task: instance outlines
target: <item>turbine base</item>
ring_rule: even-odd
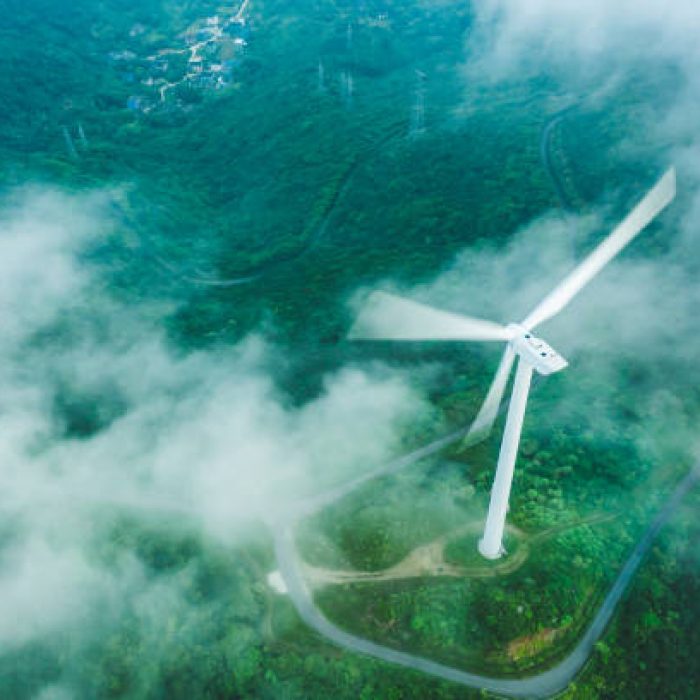
[[[495,548],[487,544],[482,537],[478,543],[478,551],[484,558],[492,560],[496,560],[502,557],[505,552],[504,548],[500,544]]]

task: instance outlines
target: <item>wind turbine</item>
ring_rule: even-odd
[[[350,339],[366,340],[439,341],[504,341],[506,345],[501,361],[483,404],[468,432],[467,441],[472,443],[487,436],[495,421],[516,357],[518,362],[483,535],[477,548],[485,558],[496,559],[503,555],[502,539],[514,470],[533,370],[545,376],[566,369],[568,363],[552,347],[532,333],[533,329],[561,312],[578,293],[627,245],[672,202],[676,193],[676,170],[671,167],[626,217],[563,281],[540,302],[522,322],[504,325],[435,309],[429,306],[384,292],[375,292],[368,298],[349,334]]]

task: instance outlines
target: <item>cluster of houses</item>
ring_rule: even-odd
[[[217,90],[225,88],[233,82],[235,72],[247,47],[250,36],[250,28],[245,18],[240,16],[226,17],[215,15],[195,23],[177,38],[182,42],[178,48],[164,48],[151,55],[141,56],[133,50],[112,51],[108,55],[108,59],[124,83],[140,87],[139,92],[128,96],[125,107],[130,110],[140,112],[149,112],[159,108],[171,109],[182,105],[182,101],[171,91],[181,87],[197,90]],[[136,36],[146,32],[140,26]]]

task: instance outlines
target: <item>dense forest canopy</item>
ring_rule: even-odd
[[[229,4],[213,0],[0,0],[0,86],[4,118],[0,141],[0,307],[3,311],[0,488],[0,698],[477,698],[482,692],[341,649],[306,626],[289,598],[274,587],[276,524],[302,500],[337,489],[403,453],[467,426],[478,410],[498,358],[493,348],[476,344],[352,344],[345,336],[366,291],[380,286],[452,310],[507,322],[519,317],[594,245],[672,161],[679,167],[679,198],[546,334],[572,365],[568,371],[534,385],[509,513],[508,558],[491,566],[478,559],[474,548],[487,503],[502,420],[491,439],[465,451],[458,441],[401,471],[369,480],[296,521],[292,539],[320,610],[337,626],[367,639],[465,670],[512,678],[538,673],[565,657],[576,644],[633,548],[693,463],[700,400],[697,363],[697,135],[694,121],[697,11],[689,1],[668,10],[655,0],[609,6],[600,0],[564,10],[555,0],[464,2],[453,0],[256,0]],[[700,694],[697,487],[663,528],[608,629],[565,698],[694,698]]]

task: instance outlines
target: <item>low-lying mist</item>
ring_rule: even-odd
[[[695,438],[687,413],[698,401],[692,382],[700,378],[696,363],[700,350],[700,323],[697,312],[700,290],[696,277],[698,241],[698,197],[694,193],[698,177],[689,167],[680,167],[681,195],[661,220],[645,231],[554,319],[536,330],[571,362],[567,371],[544,380],[533,397],[535,411],[540,394],[546,399],[547,428],[583,425],[602,436],[632,430],[639,443],[652,450],[656,437],[666,436],[662,441],[667,448],[675,445],[679,453],[691,453]],[[465,250],[435,281],[412,288],[396,288],[390,280],[380,286],[441,308],[507,324],[522,319],[617,223],[608,209],[593,207],[588,214],[547,214],[516,232],[505,247],[485,246]],[[501,344],[493,344],[491,369],[495,371]],[[624,406],[630,415],[621,421],[620,408]],[[537,430],[537,420],[525,428]]]
[[[115,624],[127,608],[138,613],[155,640],[172,611],[187,607],[188,568],[175,569],[166,576],[155,576],[128,547],[117,557],[105,555],[114,534],[109,521],[165,514],[218,546],[231,547],[244,540],[252,524],[290,508],[297,499],[374,467],[397,449],[402,426],[424,412],[425,402],[400,373],[378,365],[365,369],[347,368],[326,378],[323,392],[315,400],[297,407],[274,385],[272,368],[286,358],[260,336],[250,336],[237,346],[185,353],[167,339],[162,322],[172,306],[161,302],[129,305],[113,296],[98,263],[100,245],[112,229],[102,194],[72,196],[40,188],[13,194],[0,215],[0,307],[4,321],[0,347],[0,494],[0,647],[5,654],[73,628],[84,641]]]
[[[156,666],[184,667],[182,647],[192,667],[249,684],[247,697],[256,697],[262,662],[249,653],[261,639],[254,575],[239,578],[228,566],[253,570],[239,549],[258,534],[255,525],[287,510],[306,496],[370,471],[400,450],[404,433],[432,410],[420,386],[420,368],[397,368],[367,360],[328,374],[318,397],[299,406],[277,385],[275,368],[289,361],[260,331],[231,346],[185,351],[164,330],[179,301],[153,297],[137,303],[115,294],[101,265],[100,246],[113,234],[107,194],[71,195],[40,186],[10,193],[0,205],[0,527],[0,676],[9,668],[35,685],[16,695],[49,700],[101,696],[89,683],[114,659],[113,677],[128,676],[122,697],[168,697]],[[469,81],[528,81],[540,75],[554,76],[563,94],[596,94],[603,105],[631,72],[671,65],[683,81],[673,100],[653,113],[664,118],[640,126],[678,168],[679,197],[659,223],[643,233],[553,321],[538,332],[571,362],[567,371],[542,381],[532,394],[525,425],[525,439],[547,441],[553,434],[628,445],[631,456],[652,464],[644,479],[683,467],[696,454],[700,342],[700,287],[697,276],[700,245],[700,151],[696,128],[699,5],[694,2],[564,2],[557,0],[488,0],[475,4],[462,70]],[[505,323],[521,319],[615,223],[616,216],[606,199],[579,213],[548,213],[512,233],[507,244],[468,248],[429,283],[398,288],[391,279],[375,285],[443,308]],[[470,453],[432,466],[437,478],[408,474],[387,503],[399,503],[406,523],[417,512],[442,508],[445,522],[482,511],[488,487],[467,482]],[[130,539],[133,522],[148,529],[161,517],[180,542],[192,537],[226,555],[210,565],[232,588],[217,593],[226,605],[209,605],[200,594],[210,583],[207,568],[176,552],[156,568],[148,561],[165,557]],[[393,537],[400,528],[381,495],[365,506],[368,523],[380,523]],[[210,671],[207,643],[229,627],[227,671]],[[628,506],[649,498],[641,480],[630,479]],[[14,656],[34,659],[46,668],[24,673]],[[491,365],[474,366],[485,375],[496,368],[499,348],[493,345]],[[480,455],[495,455],[496,435]],[[53,649],[44,662],[43,644]]]

